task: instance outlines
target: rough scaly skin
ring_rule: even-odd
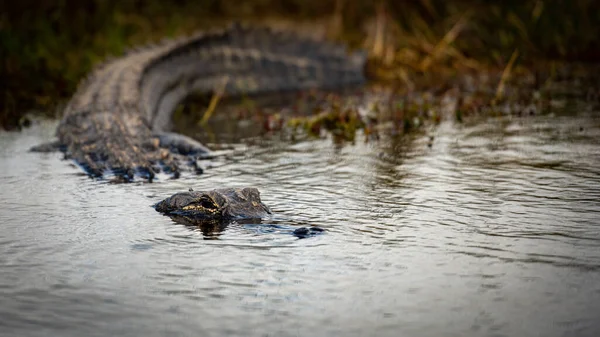
[[[108,172],[127,182],[138,176],[151,182],[157,172],[164,171],[177,177],[181,169],[179,164],[181,160],[206,154],[209,150],[193,140],[180,135],[171,136],[160,133],[169,129],[172,112],[176,105],[190,93],[210,93],[223,85],[227,94],[255,94],[316,88],[331,89],[360,84],[365,81],[363,73],[366,57],[364,53],[348,54],[343,47],[328,43],[299,37],[289,32],[272,30],[268,28],[233,25],[226,29],[208,32],[132,51],[99,67],[81,84],[64,111],[64,116],[57,130],[58,142],[54,144],[79,164],[93,177],[101,177]],[[40,151],[48,150],[49,146],[41,146],[33,149]]]
[[[248,187],[246,188],[234,188],[218,189],[210,191],[193,191],[177,193],[167,198],[155,205],[156,210],[167,215],[183,216],[187,218],[201,220],[255,219],[259,219],[267,216],[272,213],[269,208],[261,202],[259,191],[255,188]]]

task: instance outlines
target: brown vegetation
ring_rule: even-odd
[[[298,26],[308,22],[312,28],[332,39],[340,40],[355,48],[366,48],[370,53],[370,76],[407,92],[422,89],[444,91],[450,89],[459,74],[496,73],[499,79],[494,88],[496,101],[503,99],[506,85],[512,73],[531,72],[542,64],[556,66],[557,62],[596,61],[600,53],[599,39],[600,3],[592,0],[554,1],[549,0],[492,2],[481,0],[463,0],[450,2],[438,0],[403,1],[297,0],[285,1],[263,0],[217,1],[203,0],[195,1],[177,0],[173,1],[107,0],[78,1],[72,0],[23,0],[0,3],[0,77],[3,83],[0,95],[0,125],[10,128],[17,126],[24,113],[32,109],[39,109],[50,115],[55,106],[72,94],[78,81],[95,65],[111,55],[120,55],[127,47],[188,33],[231,20],[270,22]]]

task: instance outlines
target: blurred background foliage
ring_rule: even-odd
[[[127,47],[185,34],[233,20],[265,22],[272,20],[286,21],[290,26],[308,22],[315,29],[321,29],[328,38],[342,41],[355,48],[365,48],[369,51],[374,77],[382,80],[407,81],[415,74],[435,73],[442,69],[459,72],[463,69],[480,71],[505,67],[512,57],[521,67],[532,67],[541,62],[596,62],[600,57],[600,0],[506,0],[502,1],[464,0],[453,1],[435,0],[394,1],[390,0],[238,0],[234,1],[200,0],[143,1],[139,0],[19,0],[0,2],[0,124],[6,128],[18,126],[20,116],[34,108],[51,115],[55,106],[73,93],[79,80],[94,66],[109,56],[120,55]]]

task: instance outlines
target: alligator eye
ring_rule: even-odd
[[[200,203],[200,204],[203,208],[210,209],[218,209],[218,207],[212,200],[206,199],[202,199]]]

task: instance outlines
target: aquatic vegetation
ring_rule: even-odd
[[[110,56],[121,55],[128,47],[189,33],[231,20],[268,22],[276,26],[292,26],[331,38],[344,41],[353,48],[367,48],[370,56],[368,72],[374,80],[388,85],[402,95],[426,90],[442,96],[454,88],[461,77],[489,73],[496,83],[485,83],[493,93],[493,98],[485,97],[486,104],[497,106],[513,97],[505,88],[518,85],[514,78],[545,73],[536,85],[544,87],[540,81],[551,82],[565,62],[598,60],[600,47],[597,37],[600,33],[600,3],[590,0],[560,1],[505,1],[501,2],[421,0],[412,2],[331,0],[327,1],[308,0],[304,1],[246,0],[233,4],[205,0],[168,2],[148,1],[141,5],[136,1],[41,1],[25,0],[17,2],[3,2],[0,6],[0,76],[5,84],[0,95],[0,125],[9,128],[18,126],[24,113],[36,108],[53,117],[57,111],[56,107],[73,93],[77,84],[92,68]],[[475,99],[461,98],[467,104],[458,114],[462,115],[483,100],[478,92]]]

